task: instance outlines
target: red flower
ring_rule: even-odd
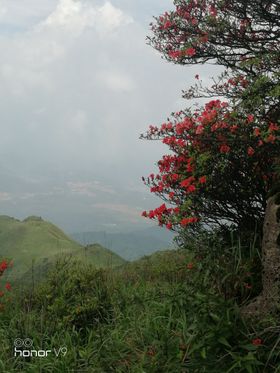
[[[172,181],[176,182],[178,180],[179,176],[178,174],[173,174],[171,175]]]
[[[0,264],[0,272],[1,272],[5,271],[8,267],[8,264],[6,260],[3,260]]]
[[[248,123],[252,123],[254,120],[254,115],[251,114],[247,116],[247,119]]]
[[[262,340],[259,338],[255,338],[257,339],[253,339],[252,342],[253,345],[258,346],[262,344]]]
[[[220,153],[225,153],[225,154],[230,152],[230,147],[228,145],[224,144],[220,146]]]
[[[170,58],[175,59],[179,58],[181,55],[181,51],[179,50],[175,51],[169,51],[168,54]]]
[[[172,224],[173,223],[169,222],[166,224],[166,228],[170,230],[172,229]]]
[[[182,225],[180,226],[185,226],[189,224],[198,222],[199,219],[195,217],[192,217],[188,218],[183,218],[180,223]]]
[[[199,125],[198,127],[197,125],[196,132],[194,132],[198,135],[203,133],[204,129],[205,128],[201,125]]]
[[[147,217],[147,211],[143,211],[142,214],[143,217]]]
[[[267,137],[266,142],[269,142],[274,143],[274,142],[276,138],[275,136],[271,134],[272,135],[270,135]]]
[[[252,156],[255,152],[253,148],[251,147],[249,147],[247,151],[247,154],[250,156]]]
[[[247,283],[245,283],[244,286],[246,289],[252,289],[252,285],[251,285]]]
[[[172,27],[172,23],[168,20],[164,23],[163,27],[164,29],[168,29],[168,28]]]
[[[190,176],[190,177],[182,181],[180,184],[182,187],[188,188],[193,181],[195,180],[193,176]]]
[[[7,283],[6,282],[5,287],[9,292],[11,289],[11,284],[10,283]]]
[[[270,123],[269,128],[269,132],[272,132],[279,129],[280,128],[276,125],[278,124],[273,123]]]
[[[183,218],[180,223],[182,226],[185,226],[189,224],[189,218]]]
[[[258,127],[254,129],[254,135],[256,136],[260,136],[260,130]]]
[[[196,191],[196,189],[195,185],[191,185],[187,187],[187,192],[191,193]]]
[[[191,262],[187,264],[187,269],[191,269],[190,270],[194,268],[194,264]]]
[[[193,48],[188,48],[187,50],[186,48],[185,54],[190,57],[194,56],[196,54],[196,50]]]
[[[237,125],[234,125],[230,127],[230,129],[231,133],[235,133],[237,131],[238,127]]]
[[[207,179],[206,180],[206,176],[203,176],[199,178],[199,183],[202,184],[206,183]]]
[[[160,214],[164,213],[167,209],[165,203],[163,204],[159,207],[158,208],[157,210],[159,214]]]
[[[3,297],[4,296],[4,292],[2,291],[0,291],[0,297]]]
[[[155,356],[156,355],[156,351],[155,351],[154,347],[153,347],[149,348],[149,350],[147,351],[147,355],[151,356]]]
[[[217,15],[217,9],[212,5],[211,5],[209,10],[211,15],[214,17],[218,16]]]

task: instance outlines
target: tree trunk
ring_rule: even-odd
[[[263,266],[262,281],[263,288],[261,293],[246,306],[240,312],[246,317],[258,317],[274,313],[279,306],[280,298],[280,191],[268,199],[266,209],[263,229],[262,252],[262,262]]]

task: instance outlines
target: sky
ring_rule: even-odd
[[[150,124],[158,125],[165,121],[170,113],[184,108],[189,105],[181,96],[181,92],[194,82],[194,77],[197,72],[207,81],[213,74],[210,68],[176,66],[166,62],[146,42],[152,17],[172,8],[172,1],[166,0],[0,0],[0,47],[1,51],[0,76],[0,215],[8,215],[20,219],[35,214],[58,225],[68,233],[96,230],[123,231],[141,229],[150,223],[140,215],[143,210],[152,209],[163,202],[151,194],[140,178],[156,170],[155,164],[168,150],[162,143],[139,140],[140,134],[146,131]]]

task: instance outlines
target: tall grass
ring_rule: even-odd
[[[20,371],[25,372],[138,372],[158,373],[197,372],[247,372],[251,373],[279,371],[279,329],[277,316],[252,325],[240,317],[240,307],[257,293],[261,285],[258,277],[253,274],[259,263],[257,246],[245,249],[238,241],[225,248],[216,240],[205,243],[193,254],[185,250],[172,251],[153,255],[136,262],[127,264],[117,269],[97,270],[90,265],[71,260],[61,260],[43,283],[15,294],[0,316],[0,370],[4,372]],[[53,350],[49,356],[42,358],[34,357],[28,358],[14,357],[14,342],[16,338],[31,338],[34,348]],[[63,346],[67,347],[67,354],[56,357],[53,351]],[[254,339],[262,340],[259,345],[253,343]]]

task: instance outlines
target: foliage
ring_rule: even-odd
[[[223,247],[224,243],[210,234],[195,244],[200,248],[195,254],[184,250],[158,253],[116,269],[98,270],[77,262],[60,262],[44,284],[20,294],[15,294],[10,305],[0,314],[0,331],[1,339],[0,364],[2,371],[8,372],[14,370],[33,372],[43,371],[66,372],[70,370],[90,372],[194,372],[257,372],[276,371],[280,361],[279,354],[278,320],[273,320],[253,325],[241,319],[237,305],[254,296],[254,292],[258,290],[258,279],[247,274],[256,264],[258,253],[257,247],[245,248],[233,240],[233,246]],[[67,355],[56,357],[53,352],[44,358],[31,358],[13,357],[13,343],[16,338],[31,338],[34,348],[51,349],[67,346]]]
[[[175,10],[168,12],[161,16],[156,18],[156,22],[151,26],[154,36],[149,39],[152,45],[162,53],[168,59],[182,64],[197,63],[203,63],[212,59],[216,60],[219,64],[251,73],[251,66],[248,62],[259,58],[263,63],[260,67],[263,71],[278,70],[279,56],[279,46],[278,41],[280,36],[279,21],[280,4],[274,0],[258,1],[245,1],[239,0],[234,2],[225,0],[200,0],[196,1],[174,0]],[[254,68],[259,67],[254,60]],[[247,63],[240,64],[240,60]]]
[[[3,259],[0,263],[0,311],[2,311],[4,309],[5,305],[5,300],[7,303],[7,297],[9,301],[9,293],[11,290],[11,285],[9,282],[5,281],[5,286],[3,283],[2,278],[7,270],[13,266],[13,262],[11,260],[10,262],[5,259]]]
[[[32,216],[27,218],[22,221],[6,216],[0,216],[0,254],[7,257],[14,258],[14,269],[7,274],[7,279],[12,283],[16,281],[30,283],[45,278],[46,272],[52,267],[59,257],[65,255],[72,256],[83,261],[93,263],[98,268],[103,268],[109,266],[115,266],[123,264],[124,260],[116,254],[109,250],[97,244],[91,245],[83,247],[64,233],[60,228],[49,222],[45,221],[41,218]]]
[[[236,99],[243,93],[242,101],[269,117],[269,120],[279,120],[279,67],[280,55],[279,40],[280,34],[279,13],[280,7],[279,2],[274,0],[255,1],[200,0],[174,0],[175,9],[155,18],[155,22],[151,26],[153,35],[148,38],[150,44],[162,54],[165,59],[174,63],[186,65],[209,62],[221,65],[227,69],[226,76],[231,75],[227,81],[223,81],[223,76],[210,89],[206,88],[203,94],[207,93],[211,95],[223,95]],[[249,89],[236,92],[238,83]],[[193,94],[196,90],[190,89]]]
[[[91,327],[99,323],[106,322],[110,322],[112,315],[112,307],[110,298],[105,279],[105,272],[102,270],[95,270],[82,264],[81,262],[65,258],[58,261],[54,269],[51,273],[48,281],[39,286],[36,296],[32,299],[34,309],[38,304],[39,308],[44,307],[46,311],[46,317],[50,318],[54,314],[58,316],[62,327],[74,327],[82,332],[81,328]],[[27,306],[31,301],[27,299]]]
[[[157,175],[152,174],[144,180],[152,192],[157,194],[169,204],[177,206],[169,209],[165,204],[158,208],[142,214],[153,219],[157,219],[160,224],[165,224],[169,229],[187,225],[201,220],[205,224],[224,224],[225,220],[243,229],[247,228],[253,230],[258,222],[260,227],[263,217],[266,204],[267,193],[271,187],[275,178],[274,160],[279,156],[279,126],[274,123],[265,121],[261,122],[251,114],[247,115],[230,107],[228,103],[214,100],[206,104],[202,110],[193,113],[189,111],[174,113],[172,119],[158,127],[152,125],[144,138],[149,139],[160,139],[163,143],[168,145],[173,154],[164,156],[158,163],[159,171]]]
[[[210,62],[223,65],[226,70],[211,87],[204,87],[197,73],[198,83],[185,92],[184,97],[189,98],[214,97],[221,96],[228,101],[213,100],[200,109],[195,111],[187,110],[172,114],[172,119],[158,127],[152,126],[142,138],[152,140],[158,139],[169,146],[172,153],[164,156],[158,163],[159,175],[151,175],[143,181],[165,201],[177,207],[173,208],[163,205],[142,215],[158,220],[160,225],[164,224],[170,229],[183,228],[187,225],[199,222],[210,225],[232,224],[243,230],[254,231],[256,227],[261,228],[266,204],[267,193],[276,180],[275,167],[279,161],[279,64],[280,58],[279,41],[280,33],[278,17],[280,3],[273,1],[238,1],[234,2],[217,0],[211,1],[204,0],[192,1],[174,0],[175,9],[157,18],[151,26],[153,35],[148,38],[150,44],[161,53],[164,58],[175,63],[185,65]]]

